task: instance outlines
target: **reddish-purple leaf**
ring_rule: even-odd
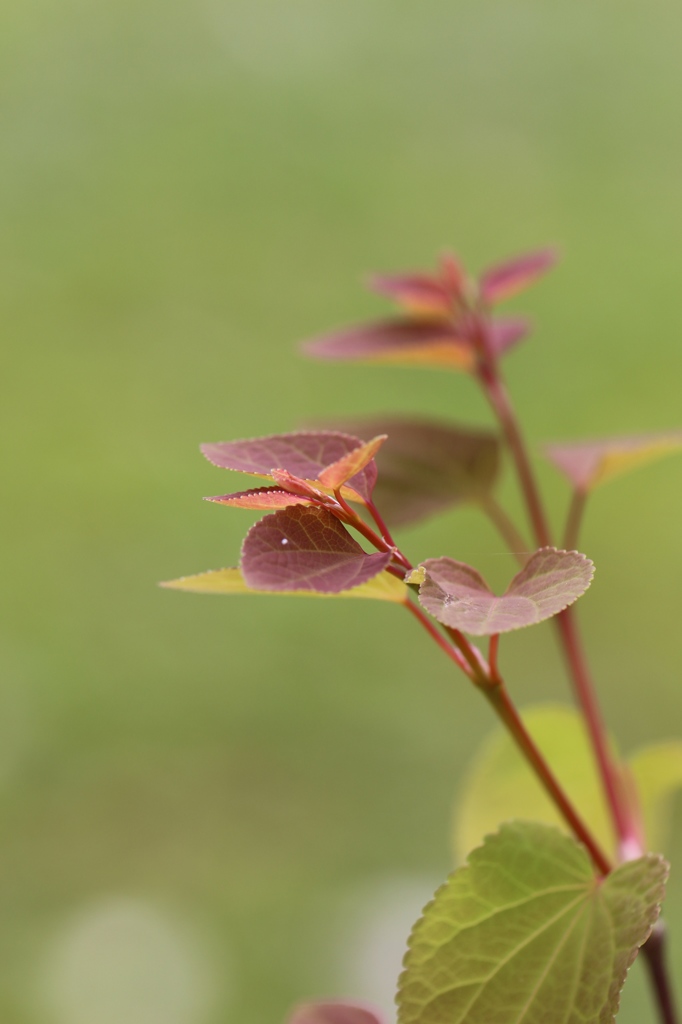
[[[201,450],[209,461],[220,467],[272,479],[274,469],[283,469],[295,477],[314,482],[322,471],[363,445],[362,440],[338,432],[318,431],[314,432],[298,432],[222,443],[201,445]],[[371,461],[352,479],[348,481],[349,497],[364,501],[369,500],[376,477],[376,467]]]
[[[504,263],[490,268],[482,274],[480,281],[481,298],[491,306],[510,298],[534,283],[536,279],[553,267],[557,259],[557,252],[552,247],[523,255]]]
[[[368,280],[371,289],[392,299],[410,311],[421,314],[446,316],[452,312],[453,304],[453,297],[443,282],[434,276],[419,273],[389,275],[374,275]]]
[[[524,567],[512,580],[504,595],[495,596],[478,572],[470,566],[447,557],[426,560],[421,566],[426,576],[420,587],[419,598],[423,606],[443,624],[478,636],[502,633],[538,623],[557,614],[580,597],[589,587],[593,573],[593,563],[577,551],[563,551],[552,548],[542,548],[535,552]]]
[[[248,509],[268,511],[285,508],[295,505],[307,505],[316,504],[315,499],[283,490],[275,487],[264,487],[225,495],[205,498],[204,500]]]
[[[596,486],[616,476],[650,462],[682,448],[682,431],[677,430],[664,433],[626,437],[621,437],[561,444],[545,445],[545,453],[557,468],[565,474],[578,491],[586,493]]]
[[[378,477],[373,500],[389,526],[401,526],[434,515],[459,502],[479,499],[491,490],[497,476],[499,465],[499,443],[496,436],[489,432],[462,428],[439,420],[389,416],[349,419],[333,424],[341,429],[367,436],[377,433],[389,435],[376,457]]]
[[[469,371],[475,366],[475,349],[469,340],[447,320],[429,319],[394,319],[345,329],[304,344],[304,351],[316,357],[340,360],[356,360],[416,365],[420,364],[445,366],[453,369]]]
[[[373,438],[321,472],[318,479],[322,486],[331,490],[335,490],[355,477],[369,466],[378,451],[387,439],[387,435],[383,434]],[[365,497],[370,498],[369,493]],[[376,470],[373,475],[376,477]]]
[[[298,590],[311,590],[322,593],[337,593],[365,582],[386,568],[392,558],[390,552],[366,553],[332,513],[322,508],[298,506],[276,512],[261,520],[251,528],[243,543],[241,568],[246,584],[255,589],[275,591]]]
[[[488,336],[490,348],[495,356],[501,356],[527,336],[530,330],[531,324],[529,319],[524,317],[501,317],[493,319],[490,323]]]
[[[306,1003],[295,1009],[287,1024],[382,1024],[381,1019],[376,1013],[367,1006],[354,1003],[343,1002]]]

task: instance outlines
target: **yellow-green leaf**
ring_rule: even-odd
[[[673,740],[645,747],[634,753],[628,760],[630,769],[634,779],[642,813],[644,833],[648,849],[659,852],[665,851],[668,838],[674,793],[682,787],[682,742]]]
[[[436,894],[413,929],[398,992],[398,1024],[611,1024],[616,1014],[626,973],[658,916],[667,874],[667,864],[656,854],[622,864],[604,879],[596,878],[584,847],[555,829],[538,823],[517,822],[506,825],[470,854],[467,865],[457,870]]]
[[[351,589],[335,594],[327,594],[311,591],[294,591],[278,592],[257,590],[248,586],[244,580],[240,568],[233,567],[210,571],[160,583],[162,587],[200,593],[277,595],[284,596],[363,598],[387,601],[395,603],[405,603],[408,599],[408,589],[402,581],[388,572],[384,571],[365,583]]]

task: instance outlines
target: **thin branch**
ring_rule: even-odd
[[[568,513],[564,534],[564,539],[563,543],[566,550],[572,550],[577,549],[580,530],[587,497],[586,492],[580,489],[576,489],[573,493]]]
[[[503,683],[484,689],[486,697],[500,719],[505,725],[524,757],[531,767],[541,784],[577,839],[586,847],[597,870],[603,877],[612,870],[612,866],[570,801],[541,753],[527,731],[521,718],[508,695]]]

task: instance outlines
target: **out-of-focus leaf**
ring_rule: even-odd
[[[279,509],[295,505],[310,505],[315,503],[314,499],[279,489],[275,487],[264,487],[225,495],[205,498],[204,500],[222,504],[254,510],[267,510]]]
[[[626,973],[658,916],[667,874],[667,864],[656,854],[628,862],[602,880],[596,878],[584,847],[555,829],[541,823],[508,823],[469,856],[468,865],[457,870],[436,894],[413,929],[398,992],[398,1024],[490,1024],[494,1021],[541,1024],[606,1024],[615,1018]]]
[[[489,305],[494,305],[512,297],[531,285],[541,276],[554,266],[557,260],[556,250],[548,248],[526,254],[490,268],[480,276],[480,291],[482,299]]]
[[[470,766],[455,804],[453,827],[454,848],[458,860],[463,861],[469,850],[481,843],[486,835],[496,830],[502,822],[514,819],[537,821],[558,826],[567,831],[567,826],[506,730],[499,727],[486,741]],[[581,715],[571,707],[545,705],[523,709],[524,724],[602,849],[615,858],[616,846],[610,826],[610,817],[596,773],[594,759]]]
[[[474,368],[476,360],[475,350],[469,340],[446,320],[432,319],[395,319],[344,329],[305,343],[303,349],[307,354],[320,358],[414,365],[438,366],[463,371],[470,371]]]
[[[671,822],[671,814],[674,794],[682,787],[682,742],[673,740],[645,747],[636,752],[628,759],[642,811],[644,832],[648,848],[655,851],[663,851],[667,845]]]
[[[336,593],[321,593],[311,590],[266,591],[254,589],[246,584],[240,568],[234,567],[209,571],[164,582],[159,585],[165,588],[200,593],[231,594],[246,594],[272,596],[294,596],[320,598],[358,598],[379,600],[402,604],[408,601],[409,592],[405,584],[395,576],[384,570],[366,582],[347,590]]]
[[[585,493],[614,477],[682,449],[682,430],[663,433],[628,437],[621,437],[561,444],[549,444],[543,448],[549,459],[571,482],[578,491]]]
[[[331,1002],[327,1003],[315,1003],[303,1004],[295,1009],[287,1024],[382,1024],[382,1019],[375,1012],[365,1005],[345,1002]]]
[[[367,468],[387,438],[386,433],[373,438],[352,451],[335,463],[323,470],[319,475],[318,480],[322,486],[331,490],[335,490],[359,474]],[[368,499],[372,495],[367,491],[364,497]],[[376,470],[372,475],[376,480]]]
[[[259,521],[250,529],[243,544],[241,566],[245,582],[254,589],[276,591],[309,590],[325,593],[337,593],[365,582],[384,570],[391,561],[391,552],[366,553],[334,515],[325,509],[299,506],[276,512]]]
[[[500,317],[492,320],[489,325],[488,330],[489,345],[494,355],[500,357],[526,337],[530,330],[531,324],[530,319],[523,317]]]
[[[496,435],[486,431],[474,430],[427,418],[385,417],[355,418],[339,421],[338,427],[360,435],[387,434],[388,438],[376,457],[378,477],[373,499],[389,526],[400,526],[419,521],[463,501],[479,499],[491,490],[496,480],[499,468],[499,443]]]
[[[273,469],[281,469],[304,481],[315,482],[321,472],[362,446],[364,442],[357,438],[339,432],[325,431],[309,432],[305,431],[236,441],[202,445],[201,449],[206,458],[216,466],[266,478],[273,478]],[[371,461],[352,478],[348,481],[344,495],[352,500],[366,501],[370,497],[376,478],[376,467]]]
[[[593,563],[585,556],[575,551],[569,552],[546,547],[535,552],[523,568],[512,580],[504,595],[495,596],[478,572],[470,566],[447,557],[426,560],[422,563],[427,577],[420,587],[419,596],[421,604],[443,624],[478,636],[502,633],[538,623],[557,614],[580,597],[589,587],[593,573]]]
[[[373,291],[391,298],[409,311],[423,315],[447,316],[453,310],[453,297],[443,282],[434,276],[420,273],[404,274],[375,274],[370,277],[369,286]]]

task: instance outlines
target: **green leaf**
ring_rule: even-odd
[[[649,850],[662,851],[666,847],[670,825],[673,798],[676,791],[682,787],[682,743],[675,740],[652,745],[641,749],[629,758],[629,766],[634,779],[642,813],[644,833]]]
[[[459,861],[489,833],[495,831],[503,821],[514,819],[533,820],[566,828],[565,824],[507,732],[500,728],[491,734],[470,766],[456,802],[453,833],[455,853]],[[609,826],[610,819],[594,767],[594,761],[581,717],[573,708],[545,704],[523,710],[523,720],[528,730],[600,845],[609,854],[615,857],[615,841]]]
[[[398,1024],[606,1024],[614,1019],[627,970],[657,919],[668,869],[661,857],[652,855],[621,865],[604,880],[596,878],[584,847],[555,829],[538,823],[515,822],[507,825],[470,854],[468,865],[457,870],[437,893],[413,929],[398,992]]]
[[[409,590],[402,581],[388,572],[384,571],[368,581],[351,589],[333,594],[328,594],[307,590],[277,591],[265,591],[252,588],[247,585],[239,568],[235,567],[209,571],[159,583],[164,588],[200,593],[233,594],[250,594],[283,596],[365,598],[404,604],[408,599]]]

